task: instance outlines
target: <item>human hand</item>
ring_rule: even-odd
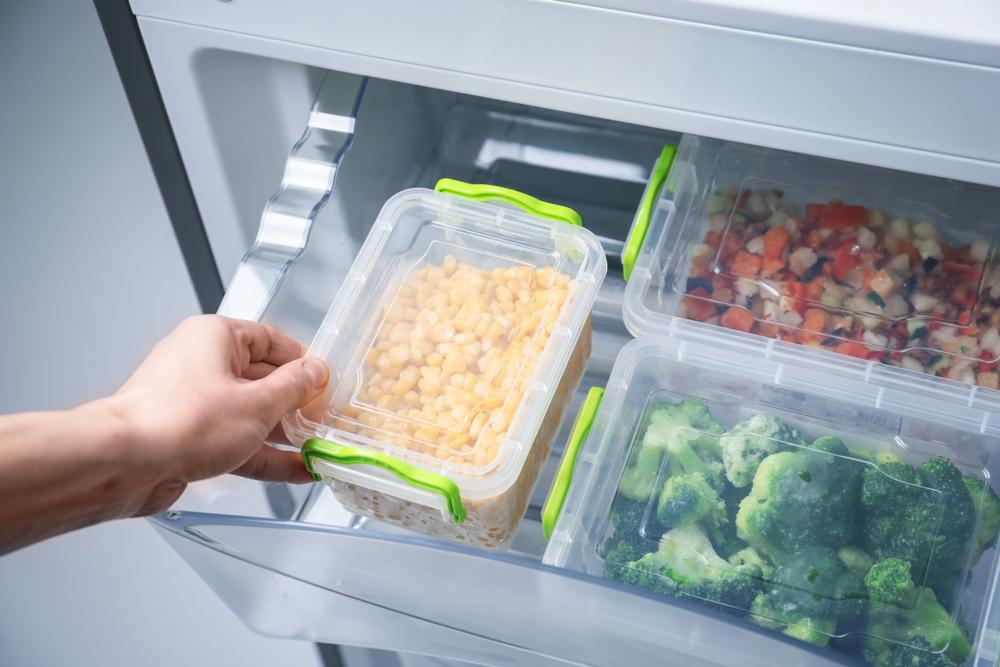
[[[230,472],[265,481],[304,482],[311,480],[298,453],[279,450],[264,444],[267,438],[276,443],[285,440],[280,428],[280,418],[320,395],[329,380],[329,369],[320,359],[302,358],[303,346],[267,325],[215,316],[197,316],[185,320],[153,349],[125,385],[104,403],[115,413],[127,436],[127,453],[138,479],[146,480],[149,496],[134,513],[140,515],[164,510],[180,495],[187,483]]]

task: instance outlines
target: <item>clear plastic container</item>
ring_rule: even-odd
[[[756,337],[729,335],[710,340],[679,333],[641,337],[628,344],[619,355],[599,407],[585,406],[557,478],[571,480],[562,510],[545,508],[554,524],[544,563],[607,578],[682,608],[694,602],[733,617],[734,629],[747,622],[825,647],[831,656],[880,664],[991,664],[995,661],[1000,617],[993,605],[999,569],[994,537],[1000,520],[1000,504],[988,489],[999,470],[1000,413],[979,401],[942,407],[931,386],[894,385],[827,354]],[[886,603],[875,603],[862,574],[868,565],[857,552],[843,547],[857,547],[879,560],[900,555],[915,587]],[[687,633],[697,636],[705,619],[692,612]],[[925,624],[925,633],[913,631],[919,617]],[[897,662],[880,663],[892,652]]]
[[[491,549],[505,548],[513,537],[566,406],[581,377],[590,353],[590,311],[607,266],[599,241],[579,224],[579,218],[571,209],[544,203],[508,189],[443,180],[436,191],[411,188],[386,202],[308,352],[327,361],[333,373],[329,392],[312,404],[285,419],[286,433],[298,445],[315,477],[324,479],[347,510],[453,541]]]
[[[996,238],[1000,191],[993,188],[701,138],[685,136],[661,192],[656,182],[647,187],[647,196],[657,204],[638,215],[629,241],[637,257],[625,298],[625,322],[635,335],[665,330],[676,316],[830,351],[993,389],[1000,387],[1000,275]]]

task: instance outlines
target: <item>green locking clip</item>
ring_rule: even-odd
[[[577,226],[582,226],[581,216],[571,208],[542,201],[536,198],[513,189],[487,184],[472,184],[452,179],[441,178],[434,187],[435,191],[458,196],[478,201],[500,201],[514,205],[531,214]]]
[[[665,145],[655,164],[637,214],[635,222],[626,240],[622,255],[623,271],[624,279],[628,281],[646,237],[656,199],[663,186],[675,156],[677,147],[673,145]]]
[[[448,512],[456,524],[462,524],[467,516],[467,511],[462,502],[459,487],[454,481],[442,475],[424,470],[383,453],[375,452],[352,446],[344,445],[317,438],[306,440],[302,450],[302,455],[307,469],[316,481],[322,480],[322,476],[315,471],[314,460],[319,459],[342,465],[371,465],[388,471],[410,485],[442,495],[445,499]]]
[[[591,387],[580,409],[565,450],[551,490],[542,511],[542,524],[545,538],[549,539],[562,509],[571,483],[576,462],[582,444],[588,435],[605,392],[603,387]]]

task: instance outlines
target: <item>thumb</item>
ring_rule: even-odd
[[[251,383],[251,387],[255,397],[254,401],[261,415],[267,418],[269,424],[274,425],[286,414],[305,405],[320,394],[328,383],[330,374],[327,364],[322,360],[312,357],[305,357],[284,364],[266,376]]]

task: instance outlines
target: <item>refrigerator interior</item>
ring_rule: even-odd
[[[195,486],[174,510],[153,519],[160,532],[248,626],[269,635],[414,652],[491,664],[680,664],[839,665],[837,657],[682,600],[668,604],[610,582],[541,564],[545,545],[539,515],[577,410],[589,386],[604,386],[619,350],[631,339],[621,318],[625,291],[621,258],[623,243],[662,145],[680,141],[679,134],[379,79],[368,79],[265,58],[218,51],[200,53],[198,75],[218,172],[227,176],[212,200],[199,193],[201,208],[223,222],[208,232],[225,280],[250,266],[255,300],[248,312],[306,342],[311,339],[383,203],[393,194],[410,187],[431,187],[441,177],[510,187],[579,211],[586,227],[599,236],[610,266],[593,311],[593,354],[564,419],[510,552],[497,555],[456,547],[343,511],[325,486],[291,487],[222,477]],[[257,199],[264,208],[262,232],[257,233],[258,213],[245,203]],[[236,248],[252,250],[237,264]],[[184,158],[197,177],[198,168],[187,153]]]

